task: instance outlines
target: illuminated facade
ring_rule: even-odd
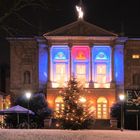
[[[63,108],[63,104],[62,100],[59,96],[59,93],[64,86],[65,86],[67,82],[71,76],[77,77],[78,82],[79,80],[86,90],[85,96],[86,100],[90,102],[92,111],[94,110],[94,114],[97,119],[110,119],[110,108],[112,104],[116,102],[117,98],[117,92],[123,92],[123,87],[124,81],[123,77],[123,66],[119,66],[121,62],[123,64],[123,46],[119,46],[124,44],[119,39],[116,34],[107,31],[89,23],[83,20],[79,20],[75,22],[53,31],[45,34],[44,35],[47,41],[48,45],[48,79],[46,93],[47,91],[47,99],[50,107],[57,111],[61,111]],[[119,62],[117,64],[119,54],[120,55]],[[118,75],[122,72],[122,75]],[[118,82],[118,85],[115,84]],[[122,51],[120,54],[120,50]]]
[[[115,34],[105,30],[97,26],[91,24],[87,22],[82,19],[60,28],[48,33],[44,34],[44,37],[24,38],[7,38],[10,43],[11,53],[10,60],[11,64],[10,79],[10,91],[17,96],[25,93],[25,91],[40,92],[44,92],[46,95],[46,99],[50,107],[55,111],[62,111],[64,107],[63,101],[59,95],[59,93],[63,87],[64,87],[71,76],[77,77],[75,78],[82,83],[85,89],[85,100],[90,103],[92,112],[94,109],[94,114],[96,117],[96,119],[110,119],[110,108],[118,99],[118,95],[124,92],[125,89],[135,88],[139,88],[140,82],[140,63],[139,65],[140,53],[139,49],[140,43],[140,39],[130,39],[126,37],[119,37]]]

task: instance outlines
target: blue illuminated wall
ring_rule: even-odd
[[[93,46],[92,52],[93,56],[92,54],[93,68],[93,72],[92,70],[93,76],[93,81],[96,82],[95,79],[96,81],[96,70],[95,70],[98,64],[102,64],[100,65],[104,64],[108,67],[106,69],[107,73],[106,78],[107,78],[107,82],[110,82],[111,80],[111,50],[110,46],[102,45],[104,46],[98,45],[94,45],[96,46]]]
[[[48,77],[48,68],[47,70],[48,64],[48,56],[47,51],[46,44],[40,43],[39,46],[39,89],[43,89],[46,85]]]
[[[124,84],[124,55],[122,54],[124,54],[123,50],[124,46],[122,45],[117,45],[115,46],[114,59],[114,71],[115,77],[116,85],[120,85],[120,86]]]

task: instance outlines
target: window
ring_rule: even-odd
[[[106,65],[104,64],[98,64],[96,70],[96,74],[97,74],[96,78],[96,82],[99,83],[106,83]]]
[[[62,117],[60,116],[64,109],[64,104],[63,100],[61,96],[58,96],[55,101],[55,109],[57,116],[55,117]]]
[[[137,73],[133,75],[133,85],[140,85],[140,74]]]
[[[90,74],[90,50],[89,46],[85,46],[77,45],[78,46],[73,46],[72,49],[72,74],[74,74],[76,77],[81,83],[84,87],[88,87],[88,85]]]
[[[82,64],[77,64],[76,67],[76,73],[77,79],[81,81],[86,82],[86,65]]]
[[[138,54],[133,54],[132,57],[132,59],[139,59],[140,57],[140,55]]]
[[[98,98],[97,103],[97,119],[107,119],[108,117],[108,110],[107,103],[107,99],[103,97],[99,97],[101,98]]]
[[[24,84],[30,84],[31,82],[31,76],[29,71],[25,71],[24,74]]]
[[[51,58],[51,75],[52,87],[55,88],[62,87],[66,84],[66,80],[67,82],[69,78],[69,72],[70,74],[69,67],[69,61],[70,63],[69,58],[70,58],[69,49],[67,45],[53,45],[51,48],[51,54],[50,52]]]
[[[54,80],[58,81],[59,83],[63,83],[67,80],[65,80],[66,72],[66,65],[64,64],[56,64],[56,71],[55,69],[56,73],[56,76]]]
[[[109,46],[99,45],[95,45],[94,47],[93,45],[92,54],[93,54],[92,57],[92,77],[94,84],[94,88],[110,88],[110,83],[112,78],[111,75],[111,47]]]

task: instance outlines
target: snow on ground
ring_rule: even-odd
[[[140,140],[140,131],[131,131],[125,130],[122,132],[119,130],[79,130],[75,131],[67,130],[58,130],[36,129],[29,130],[21,129],[0,129],[0,140]]]

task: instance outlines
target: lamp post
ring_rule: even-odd
[[[26,92],[25,95],[28,101],[28,129],[30,128],[30,124],[29,123],[30,123],[29,116],[29,103],[31,96],[31,92]]]
[[[120,94],[119,97],[119,98],[121,102],[121,131],[123,131],[124,127],[124,101],[125,97],[124,94]]]

